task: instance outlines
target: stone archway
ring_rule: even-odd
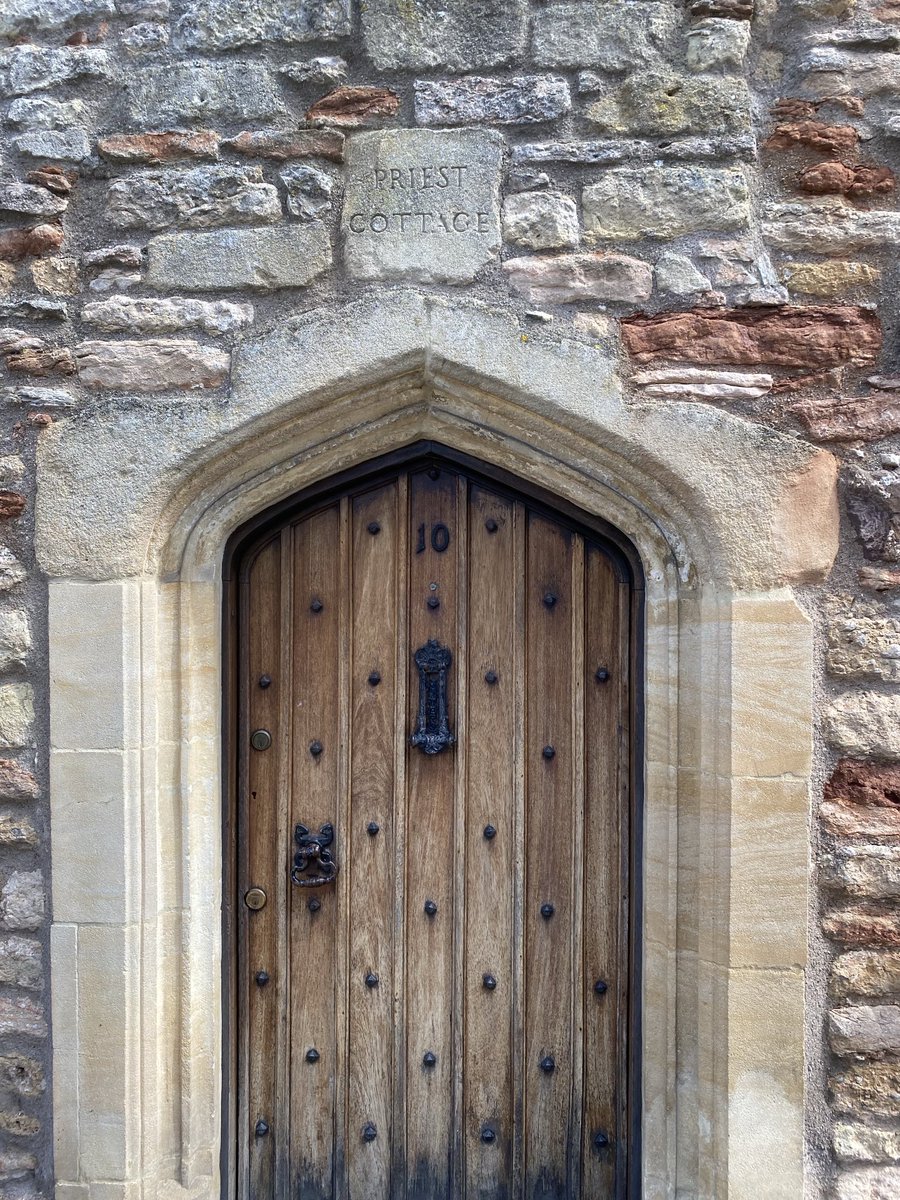
[[[807,867],[806,809],[812,728],[812,638],[789,585],[822,577],[836,544],[835,464],[830,455],[699,404],[627,407],[609,357],[582,345],[530,339],[511,321],[481,309],[397,293],[389,307],[366,301],[300,319],[240,349],[231,396],[223,408],[189,401],[167,412],[139,404],[111,408],[105,421],[77,418],[59,423],[45,438],[40,454],[37,538],[51,600],[54,1101],[60,1195],[99,1198],[218,1194],[223,1026],[221,994],[221,562],[228,535],[265,506],[358,462],[425,437],[446,442],[516,473],[615,525],[639,549],[647,582],[644,957],[644,1195],[792,1199],[802,1193],[803,1024]],[[759,1012],[778,1012],[780,1037],[775,1048]]]

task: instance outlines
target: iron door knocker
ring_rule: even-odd
[[[334,826],[330,823],[325,823],[317,834],[311,834],[309,828],[299,822],[295,828],[294,840],[297,847],[290,874],[291,880],[295,885],[302,887],[312,887],[324,885],[333,881],[337,873],[338,867],[330,847],[334,840]]]

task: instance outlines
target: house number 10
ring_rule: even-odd
[[[451,537],[449,528],[444,523],[437,523],[432,526],[430,540],[432,549],[439,554],[446,551],[450,543]],[[418,541],[416,551],[417,555],[423,553],[426,548],[426,526],[423,522],[418,528]]]

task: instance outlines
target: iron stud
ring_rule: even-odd
[[[497,833],[496,829],[493,825],[489,824],[484,827],[483,834],[484,838],[488,840],[494,839]]]
[[[496,989],[497,984],[496,978],[491,974],[487,973],[483,975],[483,986],[485,990],[492,991]]]
[[[257,729],[251,734],[250,743],[253,748],[258,751],[264,751],[270,748],[272,744],[272,738],[270,732],[264,729]]]
[[[311,1063],[315,1063],[319,1061],[320,1055],[316,1048],[314,1047],[307,1050],[305,1057],[307,1062]]]
[[[371,521],[367,527],[368,531],[372,536],[376,535],[381,531],[381,527],[378,521]]]
[[[484,677],[487,683],[492,686],[498,682],[498,674],[492,669],[487,671]]]
[[[258,911],[262,909],[267,902],[267,893],[261,888],[255,886],[249,888],[244,897],[244,900],[247,907],[254,911]]]
[[[594,990],[596,994],[601,995],[605,994],[608,989],[608,985],[606,981],[602,979],[598,979],[594,985]]]
[[[373,670],[368,677],[368,682],[370,686],[375,687],[381,682],[381,675],[377,670]]]
[[[255,975],[255,982],[259,987],[263,987],[269,982],[270,978],[268,972],[264,970],[260,970]]]
[[[432,900],[427,900],[424,905],[424,912],[430,917],[434,916],[437,912],[437,904]]]
[[[595,678],[598,682],[603,683],[607,682],[610,678],[610,672],[605,666],[600,666],[595,673]]]
[[[440,476],[440,470],[436,467],[431,467],[428,471],[429,478],[433,480],[437,480]]]
[[[380,827],[378,823],[374,821],[370,821],[365,828],[370,837],[374,837],[380,832]]]
[[[541,1071],[546,1074],[549,1074],[553,1072],[555,1068],[555,1060],[552,1055],[547,1055],[540,1060],[539,1066]]]
[[[555,758],[556,753],[555,748],[551,745],[544,745],[542,752],[543,758],[549,761]]]
[[[314,613],[318,614],[323,610],[324,606],[323,602],[318,598],[314,598],[310,605],[310,610]]]
[[[368,989],[373,989],[379,985],[379,978],[376,973],[369,971],[365,977],[365,984]]]
[[[551,903],[547,902],[541,905],[540,911],[541,915],[545,920],[549,920],[555,913],[555,906]]]
[[[558,601],[558,596],[550,590],[543,596],[543,603],[548,609],[552,609]]]
[[[317,898],[314,897],[309,900],[308,904],[308,908],[311,913],[317,913],[321,908],[321,901]]]
[[[435,610],[440,607],[440,599],[434,595],[430,595],[427,600],[427,605],[430,609]]]
[[[314,740],[309,747],[310,752],[315,758],[322,754],[324,747],[320,740]]]
[[[608,1147],[610,1143],[609,1135],[603,1130],[599,1130],[594,1134],[593,1143],[597,1150],[602,1150]]]
[[[263,1119],[259,1119],[256,1123],[254,1132],[256,1137],[264,1137],[268,1135],[270,1127],[267,1121]]]
[[[436,1064],[437,1060],[436,1056],[433,1052],[429,1051],[423,1055],[423,1065],[430,1068]]]
[[[362,1131],[362,1138],[364,1142],[371,1143],[377,1138],[377,1131],[376,1127],[373,1123],[369,1122],[364,1127]]]
[[[271,676],[264,674],[259,677],[258,683],[260,688],[267,689],[271,685],[272,681]]]
[[[491,1144],[495,1141],[496,1137],[495,1131],[488,1126],[481,1131],[481,1141],[487,1144]]]
[[[496,532],[498,528],[498,522],[493,518],[488,518],[485,523],[485,526],[488,532],[492,534]]]

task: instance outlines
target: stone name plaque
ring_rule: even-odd
[[[355,135],[350,142],[342,230],[345,261],[350,274],[358,278],[461,283],[470,282],[481,267],[498,257],[500,248],[499,195],[501,152],[499,136],[487,131],[392,130]]]

